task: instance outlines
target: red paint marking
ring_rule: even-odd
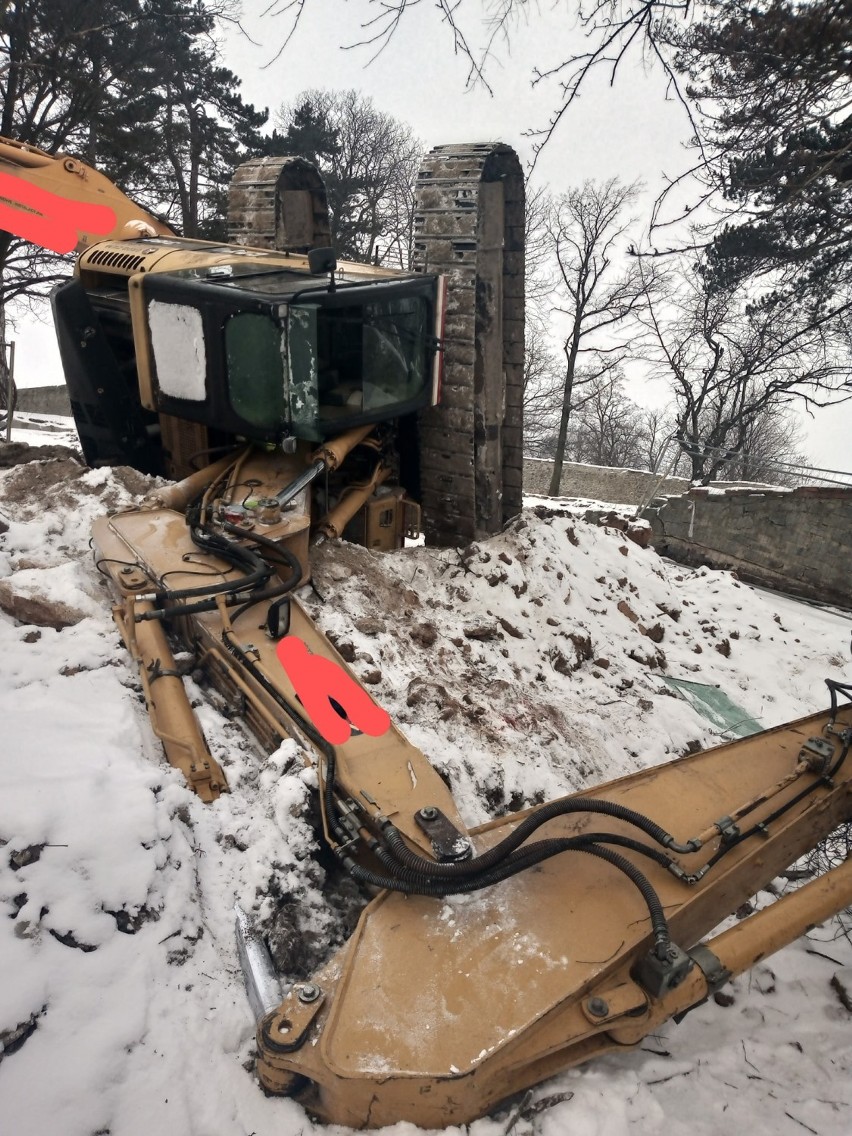
[[[69,200],[13,175],[0,172],[0,197],[7,199],[0,202],[0,229],[58,253],[73,252],[77,245],[79,232],[88,232],[100,235],[109,233],[116,226],[116,214],[109,206]],[[14,202],[37,212],[29,212],[17,209],[7,202]]]
[[[390,729],[390,718],[386,711],[377,706],[366,692],[336,663],[322,656],[311,654],[303,641],[295,636],[287,636],[278,643],[276,649],[277,655],[302,703],[306,713],[325,740],[334,745],[341,745],[351,737],[351,726],[373,737],[380,737]],[[341,717],[332,704],[332,698],[345,710],[346,718]]]

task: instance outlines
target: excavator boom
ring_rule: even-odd
[[[0,140],[0,226],[30,241],[60,253],[81,252],[93,244],[106,239],[120,240],[175,235],[169,227],[131,200],[106,177],[80,160],[67,154],[51,155],[38,148],[4,138]]]

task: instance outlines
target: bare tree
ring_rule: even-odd
[[[751,420],[745,428],[743,445],[739,454],[721,471],[722,479],[792,486],[801,482],[801,475],[796,469],[810,464],[803,451],[805,443],[801,422],[788,407],[770,406]]]
[[[660,63],[674,94],[685,102],[681,74],[675,64],[671,30],[678,17],[690,18],[695,7],[689,0],[599,0],[587,7],[578,3],[568,6],[575,9],[576,22],[566,18],[568,33],[562,58],[546,69],[532,68],[533,85],[551,81],[558,87],[557,105],[547,125],[532,132],[540,149],[550,138],[594,72],[603,72],[611,83],[627,57]],[[540,14],[538,0],[433,0],[437,36],[443,34],[453,53],[467,62],[467,86],[479,85],[491,92],[490,74],[500,52],[510,50],[513,32],[518,23]],[[388,47],[401,23],[420,0],[361,0],[361,37],[345,47],[364,49],[370,61]],[[277,0],[265,10],[280,19],[279,56],[293,37],[311,0]],[[699,10],[712,12],[724,6],[724,0],[705,0]]]
[[[525,336],[523,382],[524,451],[531,457],[552,457],[561,407],[563,382],[560,359],[551,330],[551,300],[555,282],[547,225],[554,204],[546,186],[531,189],[528,185],[525,200]]]
[[[525,328],[523,413],[525,454],[532,457],[552,457],[555,447],[563,394],[563,379],[559,356],[552,346],[544,326],[540,320],[528,313]]]
[[[353,91],[308,90],[280,109],[276,120],[283,133],[280,152],[303,154],[318,164],[327,186],[332,242],[341,256],[348,259],[386,263],[405,268],[411,267],[413,240],[414,187],[422,156],[422,147],[407,125],[376,108],[371,99]],[[300,124],[310,117],[313,136],[319,131],[326,140],[324,150],[304,149],[305,133]]]
[[[546,227],[557,268],[557,301],[553,309],[568,323],[563,340],[563,392],[550,493],[558,493],[568,434],[568,427],[580,385],[595,381],[620,360],[621,345],[612,337],[644,301],[644,294],[653,292],[653,272],[634,261],[622,267],[617,260],[618,244],[631,223],[624,213],[636,198],[638,187],[622,185],[616,178],[603,183],[588,182],[560,197],[555,203]],[[581,359],[588,352],[595,352],[596,365],[583,369]]]
[[[668,466],[674,475],[678,463],[675,459],[683,460],[683,454],[679,447],[674,448],[676,433],[675,419],[670,406],[663,409],[644,409],[642,416],[641,451],[642,457],[640,468],[656,473],[663,473]]]
[[[625,394],[623,374],[619,368],[613,368],[608,374],[600,375],[586,387],[582,404],[575,412],[571,433],[571,449],[576,461],[601,466],[639,468],[643,465],[644,435],[644,418],[641,408]]]
[[[701,272],[683,269],[665,298],[651,296],[640,317],[645,327],[645,350],[658,375],[667,378],[675,399],[678,442],[690,460],[692,480],[705,484],[718,477],[725,466],[741,455],[759,423],[793,402],[822,407],[852,398],[846,346],[843,302],[819,314],[790,298],[767,303],[755,302],[739,287],[708,293]]]

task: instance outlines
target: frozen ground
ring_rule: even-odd
[[[264,1098],[251,1075],[253,1024],[241,983],[232,934],[232,906],[236,899],[273,933],[277,958],[288,978],[304,974],[344,937],[350,904],[323,896],[323,870],[312,857],[311,782],[290,742],[266,757],[197,690],[199,714],[233,792],[204,807],[164,762],[140,702],[138,683],[110,620],[108,595],[87,548],[90,521],[145,489],[140,475],[82,469],[65,460],[0,472],[0,585],[5,595],[55,614],[61,630],[0,615],[2,737],[0,766],[0,1131],[11,1136],[249,1136],[316,1136],[320,1131],[292,1101]],[[726,573],[685,570],[561,508],[531,508],[501,536],[458,553],[416,548],[381,558],[349,545],[325,551],[306,603],[393,717],[447,774],[468,821],[584,787],[718,740],[706,722],[662,684],[660,672],[721,686],[744,711],[768,726],[823,708],[823,678],[850,676],[849,618],[752,590]],[[852,1093],[850,1015],[830,983],[835,972],[852,964],[852,951],[837,922],[821,927],[732,985],[730,1005],[708,1004],[645,1042],[641,1050],[563,1074],[537,1089],[523,1108],[470,1125],[470,1135],[713,1136],[736,1125],[754,1136],[849,1136]]]

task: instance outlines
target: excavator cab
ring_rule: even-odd
[[[165,238],[138,246],[136,254],[117,253],[106,243],[85,253],[80,274],[53,294],[54,315],[73,408],[87,461],[91,464],[129,463],[146,472],[181,476],[184,454],[238,439],[288,447],[296,439],[315,444],[358,427],[399,418],[437,402],[440,376],[440,341],[445,282],[435,274],[402,275],[344,265],[328,276],[317,274],[303,257]]]
[[[318,285],[303,273],[273,269],[240,273],[237,266],[216,265],[212,269],[148,275],[132,281],[137,358],[149,359],[148,373],[140,369],[141,397],[146,408],[248,438],[277,444],[293,437],[317,443],[357,427],[408,414],[436,401],[436,278],[428,276]]]

